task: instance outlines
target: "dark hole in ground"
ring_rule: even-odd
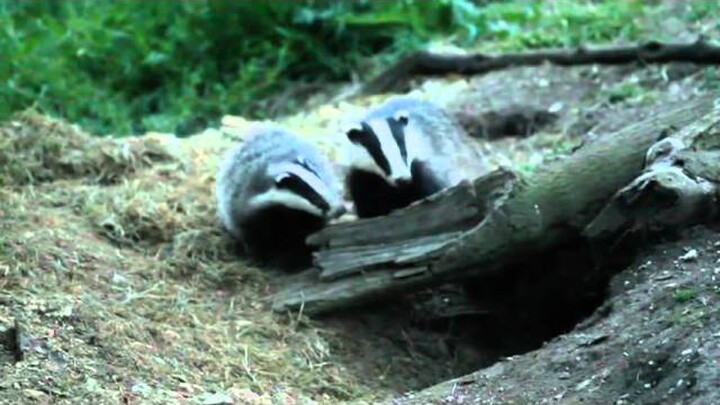
[[[470,136],[491,141],[504,137],[527,137],[554,123],[559,119],[559,115],[544,109],[528,105],[513,105],[496,110],[478,111],[471,109],[457,111],[456,116],[461,126],[466,129]]]
[[[6,327],[0,324],[0,363],[13,362],[23,361],[25,348],[27,344],[27,337],[25,334],[17,324],[13,325],[14,326]]]
[[[615,238],[598,246],[613,246],[601,250],[578,238],[571,242],[545,253],[527,257],[493,275],[457,285],[447,285],[403,297],[392,301],[382,300],[355,310],[347,310],[323,317],[323,322],[347,333],[348,338],[377,342],[380,337],[387,345],[398,345],[407,351],[410,362],[417,361],[412,367],[417,367],[416,381],[411,384],[402,383],[409,388],[422,388],[490,366],[505,356],[518,355],[540,348],[544,343],[571,330],[598,310],[608,297],[610,278],[631,264],[642,240],[635,236],[626,236],[619,241]]]

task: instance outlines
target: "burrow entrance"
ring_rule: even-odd
[[[490,366],[504,357],[523,354],[542,347],[544,343],[570,331],[596,312],[602,312],[609,293],[610,278],[630,265],[641,245],[638,237],[627,236],[618,243],[601,245],[612,248],[592,246],[580,238],[542,254],[526,257],[492,276],[456,284],[449,284],[391,299],[378,300],[372,304],[327,315],[316,319],[325,327],[335,332],[346,357],[343,362],[356,373],[372,378],[382,378],[386,384],[400,391],[416,390]],[[377,367],[391,370],[397,361],[406,362],[401,374],[373,375],[372,368]],[[404,359],[396,360],[398,352],[405,354]]]

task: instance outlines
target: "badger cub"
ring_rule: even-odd
[[[482,156],[465,131],[449,114],[433,103],[408,96],[396,96],[369,110],[360,120],[349,124],[345,130],[346,143],[344,162],[346,168],[346,187],[350,198],[354,203],[357,216],[361,218],[385,215],[389,213],[458,183],[463,179],[480,174],[482,168]]]
[[[345,213],[341,184],[327,156],[317,147],[276,124],[256,124],[249,131],[245,141],[228,151],[219,169],[216,182],[216,192],[218,215],[223,226],[240,244],[248,255],[263,262],[290,270],[306,266],[311,263],[311,252],[304,242],[306,237],[326,225],[328,221]]]

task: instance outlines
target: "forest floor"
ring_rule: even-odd
[[[258,267],[233,254],[228,237],[220,229],[215,214],[214,179],[219,157],[234,142],[230,133],[244,121],[229,119],[230,126],[184,139],[162,134],[114,139],[93,137],[75,126],[27,111],[0,126],[0,403],[113,404],[229,403],[248,404],[377,403],[431,404],[480,403],[701,404],[720,403],[720,281],[720,233],[709,227],[699,227],[644,250],[609,279],[601,301],[587,311],[589,317],[558,326],[553,335],[522,339],[535,324],[518,307],[505,310],[504,335],[493,340],[456,340],[449,330],[427,329],[415,324],[402,303],[379,303],[383,307],[313,320],[294,314],[274,314],[263,304],[282,274]],[[490,163],[528,171],[571,152],[573,147],[641,119],[662,104],[683,102],[720,84],[716,69],[680,63],[654,66],[513,68],[470,79],[425,80],[416,92],[449,107],[483,146]],[[335,155],[337,144],[329,134],[336,129],[342,115],[359,110],[360,104],[326,104],[295,116],[278,119]],[[683,38],[681,34],[664,25],[668,37]],[[510,117],[506,126],[497,117]]]

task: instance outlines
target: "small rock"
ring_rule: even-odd
[[[697,259],[699,255],[697,250],[696,249],[692,249],[683,255],[679,257],[679,260],[686,262],[691,261],[693,261]]]
[[[585,389],[591,384],[592,380],[592,378],[590,378],[583,381],[576,386],[576,391],[581,391]]]
[[[558,102],[553,103],[548,109],[548,112],[552,113],[556,113],[563,109],[564,105],[563,103],[558,101]]]
[[[150,387],[146,384],[142,382],[139,382],[132,385],[130,391],[135,394],[143,395],[147,394],[150,390]]]
[[[28,388],[23,391],[25,395],[26,396],[35,400],[39,401],[47,398],[48,396],[47,394],[41,391],[33,389]]]
[[[226,393],[216,393],[212,394],[205,394],[202,402],[203,405],[233,405],[234,401],[230,395]]]

